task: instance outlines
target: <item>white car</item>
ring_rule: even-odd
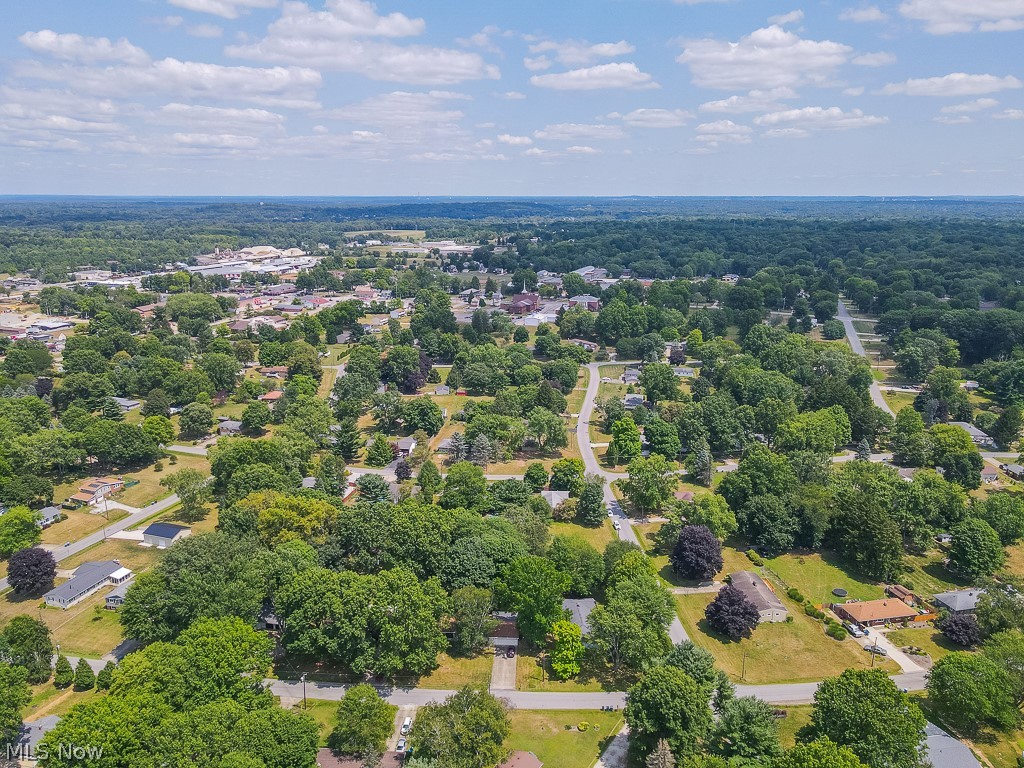
[[[404,738],[400,738],[396,745],[396,751],[399,753],[405,753],[407,746],[407,740]]]
[[[621,525],[618,521],[614,521],[613,523],[613,527],[616,531],[620,530],[621,526]]]

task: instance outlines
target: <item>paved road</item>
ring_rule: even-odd
[[[131,507],[117,502],[107,502],[110,508],[121,509],[129,512],[126,517],[113,523],[109,523],[105,528],[87,536],[64,547],[47,547],[52,553],[57,562],[70,558],[95,545],[114,534],[132,527],[143,520],[176,504],[179,500],[177,495],[173,494],[164,499],[142,508]],[[0,592],[8,588],[9,584],[7,579],[3,577],[0,581]]]
[[[842,321],[852,350],[857,354],[867,358],[867,353],[853,325],[854,320],[849,313],[844,302],[839,300],[837,318]],[[883,397],[881,387],[877,381],[872,380],[870,387],[870,394],[873,404],[884,411],[895,417],[895,413]]]

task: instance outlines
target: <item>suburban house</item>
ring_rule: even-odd
[[[242,422],[236,420],[226,419],[217,424],[218,434],[222,436],[232,436],[240,434],[242,431]]]
[[[141,406],[141,401],[133,399],[118,397],[112,397],[111,399],[117,404],[123,413],[127,413]]]
[[[37,523],[41,529],[47,528],[55,523],[60,521],[62,513],[59,508],[52,506],[47,506],[38,511],[37,516]]]
[[[417,442],[414,437],[407,437],[399,438],[395,444],[400,456],[408,457],[417,446]]]
[[[500,768],[543,768],[543,764],[533,752],[528,752],[520,750],[516,750],[510,754],[508,758],[497,767]]]
[[[631,410],[640,407],[644,406],[644,399],[643,395],[637,394],[628,394],[622,398],[622,403],[627,410]]]
[[[118,561],[87,562],[78,567],[71,578],[43,595],[47,606],[66,609],[108,584],[119,585],[132,578],[133,572],[129,569],[122,567]]]
[[[570,616],[569,620],[580,628],[585,637],[589,632],[589,625],[588,623],[589,615],[596,605],[596,601],[592,598],[582,598],[578,599],[564,599],[562,605],[563,609],[569,612]]]
[[[917,606],[920,602],[919,598],[910,590],[899,584],[893,584],[885,586],[885,593],[890,596],[902,601],[909,606]]]
[[[729,582],[758,608],[760,623],[775,623],[785,621],[788,614],[788,610],[768,584],[758,575],[749,571],[741,571],[729,574]]]
[[[492,616],[498,621],[497,625],[491,632],[489,638],[490,644],[496,648],[505,649],[510,647],[517,648],[519,644],[519,633],[516,615],[508,613],[496,613]]]
[[[264,377],[278,379],[286,379],[288,376],[288,366],[268,366],[266,367],[261,367],[258,372]]]
[[[998,479],[998,474],[997,470],[987,465],[983,467],[980,474],[982,482],[989,484],[996,482]]]
[[[125,486],[122,478],[104,477],[102,478],[94,478],[79,486],[79,491],[71,496],[68,501],[77,506],[90,505],[98,503],[110,495],[119,491]]]
[[[634,368],[626,368],[621,377],[622,383],[627,385],[640,383],[640,371]]]
[[[994,442],[990,436],[974,425],[967,422],[950,422],[950,426],[959,427],[968,433],[973,443],[980,447],[990,447],[994,446]]]
[[[925,751],[927,762],[932,768],[981,768],[981,764],[974,755],[971,749],[963,742],[947,733],[940,728],[930,722],[926,722],[925,733],[926,738]]]
[[[735,274],[730,273],[722,276],[721,278],[722,282],[729,284],[734,285],[739,281],[739,276]]]
[[[451,389],[447,385],[441,384],[435,388],[434,395],[451,395]]]
[[[973,613],[980,598],[984,594],[984,590],[978,589],[961,589],[935,594],[933,603],[941,610],[947,611],[952,614]]]
[[[120,584],[108,594],[105,599],[105,608],[111,610],[116,610],[123,606],[127,591],[133,582],[133,578]]]
[[[557,508],[561,503],[569,499],[570,495],[568,491],[546,490],[541,492],[542,497],[551,507],[553,509]]]
[[[159,549],[165,549],[169,547],[175,542],[190,535],[191,531],[189,527],[165,522],[156,522],[147,527],[143,532],[143,545],[155,547]]]
[[[284,396],[284,392],[280,390],[272,390],[258,397],[258,400],[271,404],[275,403]]]
[[[361,286],[357,286],[354,291],[355,298],[361,301],[367,306],[377,300],[378,296],[378,293],[375,289],[368,285],[363,285]]]
[[[569,298],[569,307],[575,307],[580,306],[590,311],[596,312],[600,310],[600,301],[598,298],[588,294],[584,294]]]
[[[569,339],[569,343],[577,346],[589,352],[593,352],[598,349],[598,345],[593,342],[581,339]]]
[[[842,619],[851,621],[861,626],[877,626],[890,623],[906,622],[917,618],[920,612],[899,600],[888,598],[866,601],[856,601],[832,605],[832,610]]]
[[[678,366],[673,368],[674,375],[679,378],[693,378],[696,376],[696,372],[694,368],[686,366]]]
[[[999,467],[1014,480],[1024,480],[1024,466],[1017,464],[1003,464]]]

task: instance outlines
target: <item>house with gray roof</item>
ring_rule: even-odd
[[[62,514],[61,510],[54,506],[48,506],[39,510],[37,514],[37,523],[39,527],[44,529],[61,520]]]
[[[570,599],[563,599],[562,608],[570,613],[570,621],[580,627],[583,635],[586,636],[589,632],[589,625],[588,623],[589,615],[596,605],[596,601],[592,598]]]
[[[65,609],[96,592],[102,587],[110,584],[119,585],[132,578],[133,573],[130,569],[122,567],[117,560],[84,563],[76,569],[72,578],[44,594],[44,600],[47,606]]]
[[[981,764],[966,745],[930,722],[927,721],[925,731],[926,740],[925,749],[926,757],[932,768],[981,768]]]
[[[119,406],[123,413],[127,413],[141,406],[141,401],[129,398],[115,397],[110,398]]]
[[[115,610],[121,607],[124,603],[127,591],[135,579],[131,578],[120,584],[107,594],[105,600],[105,608],[111,610]]]
[[[953,614],[970,613],[974,611],[980,598],[985,592],[981,589],[963,589],[939,593],[934,596],[934,603],[941,609]]]
[[[759,621],[763,623],[773,623],[785,621],[788,611],[777,595],[758,574],[748,571],[740,571],[729,575],[730,584],[737,589],[758,608],[759,616]]]
[[[551,507],[553,509],[557,508],[561,503],[569,499],[570,493],[567,491],[546,490],[541,493],[542,497]]]

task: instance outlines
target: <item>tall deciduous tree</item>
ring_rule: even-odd
[[[328,745],[333,751],[345,754],[360,755],[368,750],[385,751],[386,743],[394,728],[394,719],[397,708],[384,701],[373,686],[366,684],[359,684],[348,689],[339,704],[336,715],[337,721],[327,740]]]
[[[1016,725],[1020,718],[1013,696],[1009,678],[1004,669],[986,655],[959,651],[951,653],[937,661],[929,672],[927,687],[929,701],[935,705],[946,721],[967,732],[976,732],[984,725],[990,725],[1005,731]]]
[[[53,556],[49,551],[36,547],[32,547],[15,552],[11,557],[8,564],[8,580],[15,593],[22,594],[37,594],[48,590],[53,587],[56,574],[56,562]]]
[[[723,561],[721,545],[713,532],[703,525],[687,525],[681,530],[670,555],[670,559],[674,571],[685,578],[704,581],[710,579],[722,569]]]
[[[27,671],[27,681],[33,685],[44,682],[50,678],[53,647],[48,626],[44,623],[27,615],[18,615],[11,619],[2,632],[2,639],[6,641],[9,663],[22,667]]]
[[[556,621],[563,617],[562,600],[570,584],[570,577],[562,573],[547,559],[535,556],[524,556],[512,560],[503,570],[495,585],[495,595],[500,608],[517,612],[519,630],[524,637],[536,643],[540,643]]]
[[[486,691],[472,688],[463,688],[439,704],[431,704],[420,708],[409,739],[416,745],[417,755],[435,760],[437,764],[452,768],[490,768],[500,762],[506,755],[504,744],[510,730],[510,721],[506,707],[501,701]]]
[[[986,521],[975,518],[967,518],[955,526],[951,532],[953,538],[950,551],[950,564],[968,578],[979,579],[990,576],[1005,564],[1006,555],[998,534]]]
[[[19,734],[22,723],[22,711],[31,699],[30,689],[26,681],[27,672],[24,668],[4,663],[0,665],[0,748],[4,748],[13,743]]]
[[[621,487],[636,515],[642,518],[658,512],[669,500],[678,482],[678,478],[671,470],[669,463],[662,456],[652,456],[648,458],[638,458],[631,461],[627,469],[629,478],[621,482]]]
[[[738,640],[744,637],[749,637],[759,620],[759,613],[756,607],[739,589],[731,585],[725,585],[715,598],[705,609],[705,616],[710,626],[716,631],[733,640]]]
[[[210,482],[205,473],[192,468],[184,468],[160,480],[160,485],[178,495],[181,504],[180,511],[181,518],[188,522],[193,522],[203,519],[208,511],[206,506],[213,498]]]
[[[569,621],[562,620],[554,622],[551,629],[552,644],[551,659],[551,667],[556,676],[563,680],[575,677],[581,672],[581,663],[584,653],[580,627]]]
[[[712,715],[710,705],[710,689],[700,686],[681,669],[662,665],[653,668],[628,690],[625,718],[630,727],[633,747],[643,759],[654,750],[660,738],[667,740],[674,755],[681,758],[696,754],[712,725]]]

